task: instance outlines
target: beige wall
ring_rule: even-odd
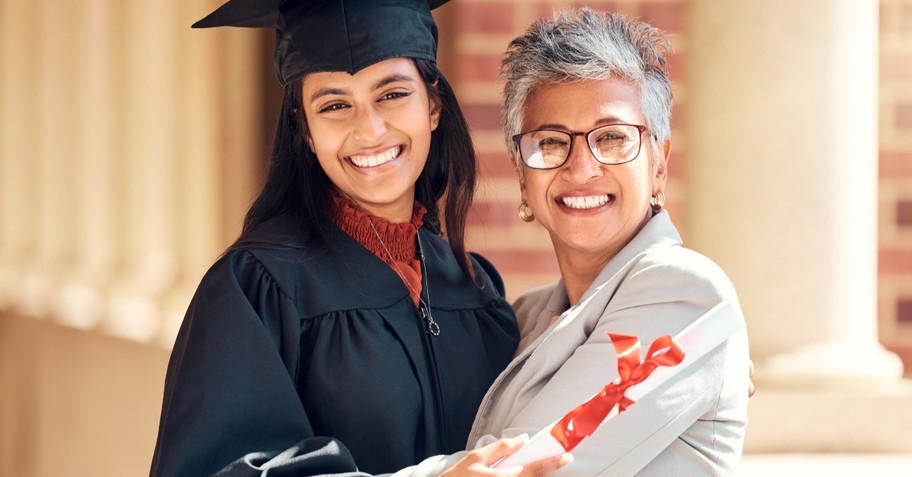
[[[97,333],[88,333],[44,320],[29,319],[5,314],[0,317],[0,430],[0,476],[128,476],[147,474],[154,444],[168,352],[160,346],[150,346]]]

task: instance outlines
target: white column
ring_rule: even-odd
[[[122,337],[143,341],[154,339],[160,330],[161,314],[161,298],[174,284],[179,272],[179,258],[177,249],[180,190],[177,179],[179,156],[178,138],[180,121],[178,103],[180,94],[177,59],[179,55],[178,30],[187,27],[176,2],[125,2],[122,20],[126,74],[123,83],[124,88],[121,164],[122,201],[118,204],[124,259],[123,273],[117,277],[108,302],[108,314],[105,326],[109,332]]]
[[[0,71],[4,72],[0,77],[0,310],[7,310],[16,306],[22,298],[22,277],[26,263],[32,260],[35,253],[34,241],[37,234],[37,225],[34,218],[37,214],[35,166],[37,155],[35,150],[38,139],[36,106],[34,98],[39,93],[35,80],[38,75],[38,61],[34,52],[21,46],[34,42],[37,29],[38,5],[32,2],[0,1]]]
[[[27,79],[38,87],[33,91],[37,116],[37,133],[32,144],[19,153],[23,160],[33,160],[35,169],[34,182],[30,188],[35,214],[32,219],[38,232],[34,243],[36,253],[21,275],[23,293],[19,304],[26,315],[45,317],[53,311],[56,289],[61,279],[71,269],[74,257],[72,234],[75,225],[72,183],[70,179],[76,170],[75,158],[72,153],[75,135],[71,122],[76,96],[74,87],[77,67],[75,46],[73,40],[75,29],[72,19],[76,11],[75,1],[68,0],[54,3],[39,2],[37,27],[24,42],[37,44],[38,64],[37,75]]]
[[[794,383],[852,381],[859,379],[892,380],[902,375],[899,359],[879,346],[876,330],[877,138],[877,72],[878,4],[871,0],[731,1],[694,0],[690,4],[687,127],[688,160],[686,165],[688,244],[717,260],[730,275],[739,291],[749,328],[753,355],[762,371],[762,379],[782,379]]]
[[[120,196],[120,186],[117,180],[121,165],[118,160],[118,138],[122,137],[117,108],[121,88],[120,59],[124,57],[120,39],[116,36],[119,9],[109,0],[85,0],[71,20],[78,29],[78,34],[72,39],[79,48],[79,67],[72,72],[76,106],[68,122],[78,135],[71,153],[77,165],[69,179],[74,195],[68,199],[75,207],[74,232],[70,238],[77,252],[75,268],[64,280],[60,287],[54,315],[62,323],[82,329],[90,329],[102,321],[105,311],[105,292],[114,275],[122,247],[117,239],[116,214]]]
[[[900,379],[902,363],[878,343],[876,330],[877,138],[877,2],[872,0],[734,0],[730,1],[694,0],[689,3],[686,191],[687,234],[684,241],[717,261],[729,273],[740,295],[748,326],[758,389],[750,404],[745,452],[911,452],[912,439],[907,426],[912,420],[912,385]]]

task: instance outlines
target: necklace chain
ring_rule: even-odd
[[[420,304],[419,309],[419,313],[425,324],[426,332],[437,337],[440,333],[440,328],[437,322],[433,318],[431,314],[430,302],[431,300],[429,286],[425,287],[425,291],[427,296],[427,302],[422,298],[420,293],[411,286],[406,279],[404,274],[382,239],[374,224],[372,219],[368,216],[368,221],[374,234],[389,258],[391,263],[395,268],[403,282],[409,290],[417,296]],[[423,252],[420,242],[416,234],[420,262],[422,270],[422,279],[426,281],[427,272]]]

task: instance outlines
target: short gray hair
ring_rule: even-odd
[[[521,173],[518,153],[511,137],[521,132],[523,111],[529,97],[536,88],[543,85],[588,80],[602,80],[615,76],[625,79],[640,89],[641,105],[650,134],[659,142],[669,139],[671,134],[670,122],[672,102],[672,93],[665,53],[671,45],[660,30],[644,22],[629,20],[621,14],[601,12],[585,8],[557,12],[552,19],[541,19],[533,23],[526,32],[511,42],[502,63],[502,75],[506,80],[503,94],[504,110],[503,128],[508,150]]]

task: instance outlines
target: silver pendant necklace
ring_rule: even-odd
[[[427,303],[422,297],[407,281],[404,274],[382,239],[371,218],[369,216],[368,221],[376,237],[389,258],[391,263],[396,269],[403,282],[409,290],[417,296],[420,304],[418,308],[419,314],[425,326],[425,332],[437,337],[440,333],[440,327],[431,315],[429,282],[427,279],[427,270],[420,240],[416,233],[416,240],[418,245],[419,259],[422,270],[422,280],[429,284],[425,288],[427,299]]]

